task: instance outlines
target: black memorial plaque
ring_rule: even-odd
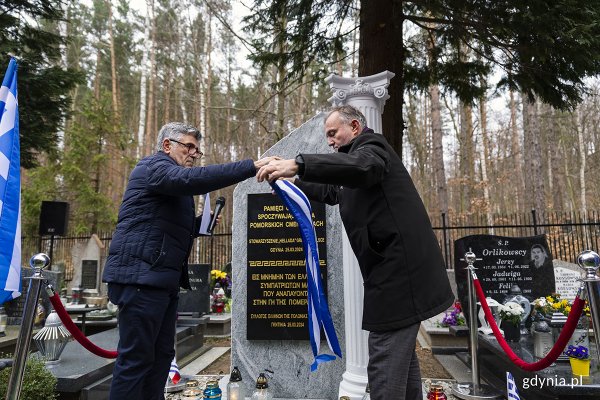
[[[455,254],[454,264],[458,295],[464,311],[468,313],[466,261],[461,260],[469,249],[481,260],[475,262],[476,273],[486,297],[490,297],[499,302],[503,303],[512,286],[518,285],[523,295],[531,302],[539,297],[546,296],[555,292],[555,279],[551,253],[548,247],[545,235],[541,235],[530,237],[507,237],[491,235],[474,235],[457,239],[454,244]]]
[[[181,289],[180,291],[178,305],[178,312],[183,313],[189,313],[201,315],[205,314],[209,312],[210,300],[209,286],[210,286],[210,264],[188,264],[188,270],[191,290]]]
[[[97,289],[98,273],[98,260],[82,260],[81,285],[82,289]]]
[[[307,281],[304,251],[299,229],[295,220],[277,196],[270,194],[248,194],[247,256],[248,260],[247,277],[247,340],[309,340],[308,324]],[[319,255],[319,261],[324,289],[327,294],[325,204],[311,202]]]

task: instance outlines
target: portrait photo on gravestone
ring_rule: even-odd
[[[527,299],[522,301],[524,308],[530,310],[532,302],[537,298],[548,296],[556,291],[555,277],[551,253],[549,249],[545,235],[541,235],[529,237],[508,237],[492,235],[471,235],[456,240],[454,244],[454,254],[455,276],[460,303],[467,305],[467,276],[466,263],[463,259],[464,254],[470,250],[474,253],[479,260],[474,263],[475,271],[486,297],[491,298],[502,304],[510,297],[521,296]],[[462,307],[467,319],[469,318],[467,307]]]
[[[303,246],[297,223],[278,197],[271,194],[248,194],[247,253],[248,257],[247,280],[247,340],[309,340],[308,326],[306,264]],[[319,256],[319,261],[325,294],[327,292],[327,273],[325,207],[324,203],[311,203]]]

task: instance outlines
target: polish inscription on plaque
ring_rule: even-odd
[[[531,302],[537,298],[549,295],[555,291],[555,280],[551,254],[547,244],[545,234],[531,237],[508,237],[492,235],[473,235],[461,238],[455,241],[455,274],[459,299],[464,306],[463,310],[467,310],[467,278],[466,263],[462,259],[465,253],[471,249],[479,260],[475,262],[476,273],[485,295],[499,302],[503,303],[513,285],[517,285],[521,289],[521,294]]]
[[[247,253],[248,257],[247,280],[247,340],[309,340],[308,323],[307,281],[304,251],[299,229],[296,221],[281,201],[279,197],[271,194],[248,194]],[[325,208],[324,204],[311,202],[319,255],[319,262],[324,289],[327,294],[326,285],[326,245]]]
[[[200,315],[208,313],[210,305],[209,281],[210,277],[210,264],[188,264],[188,275],[191,289],[180,289],[178,305],[178,312],[183,313],[190,313]]]

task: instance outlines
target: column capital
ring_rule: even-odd
[[[346,104],[351,104],[360,107],[361,103],[365,102],[371,104],[363,104],[371,106],[376,105],[381,114],[386,101],[390,97],[387,90],[391,79],[396,75],[392,72],[388,71],[384,71],[374,75],[364,77],[348,78],[333,74],[329,75],[325,80],[329,85],[333,95],[327,100],[334,106],[340,106]]]

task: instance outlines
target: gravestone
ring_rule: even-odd
[[[556,291],[561,297],[570,301],[574,300],[577,294],[579,287],[581,286],[582,270],[578,265],[559,260],[553,260],[555,279]]]
[[[188,268],[191,290],[181,289],[179,293],[178,312],[183,313],[191,313],[200,316],[209,312],[210,302],[210,295],[209,291],[210,283],[210,264],[189,264]]]
[[[22,268],[21,273],[22,285],[21,296],[9,301],[4,304],[5,309],[8,316],[8,325],[20,325],[22,321],[22,316],[26,298],[31,280],[26,278],[33,276],[34,269],[29,268]],[[62,272],[43,270],[42,275],[53,288],[58,291],[62,285],[64,276]],[[42,282],[40,293],[40,302],[47,316],[52,308],[48,295],[45,290],[46,284]]]
[[[100,269],[101,261],[101,252],[105,246],[96,234],[93,234],[91,238],[85,243],[76,243],[71,252],[74,269],[73,277],[67,287],[68,291],[71,292],[73,288],[80,288],[84,289],[84,294],[91,297],[103,294],[100,283],[101,273]]]
[[[237,186],[234,192],[233,245],[232,274],[234,283],[232,309],[232,364],[240,369],[247,393],[251,393],[259,373],[265,372],[269,378],[269,388],[276,398],[338,399],[338,387],[345,369],[345,362],[341,359],[320,364],[316,372],[310,372],[310,365],[314,362],[309,340],[248,339],[253,336],[248,331],[247,315],[249,308],[247,304],[249,285],[253,283],[249,256],[249,246],[257,243],[249,243],[249,203],[254,194],[271,194],[271,187],[266,183],[259,183],[254,179],[248,179]],[[324,216],[325,236],[325,251],[319,255],[321,260],[327,260],[322,269],[327,286],[328,303],[343,354],[345,354],[342,255],[342,236],[343,228],[337,207],[325,206]],[[288,135],[266,152],[265,156],[276,155],[286,158],[294,158],[299,152],[314,153],[329,153],[324,134],[324,114],[320,113]],[[283,259],[278,248],[296,258],[298,244],[271,243],[267,248],[278,255],[271,260]],[[281,233],[276,230],[265,229],[260,238],[271,241],[282,239]],[[330,354],[326,341],[322,335],[321,350]],[[297,272],[291,272],[296,274],[295,279],[288,282],[299,282]],[[256,283],[269,283],[258,279]]]
[[[531,302],[539,297],[546,296],[555,292],[555,283],[552,257],[547,245],[545,234],[531,237],[508,237],[492,235],[474,235],[461,238],[455,241],[455,274],[459,298],[468,319],[467,280],[466,262],[461,260],[469,249],[482,261],[475,261],[476,273],[486,297],[490,297],[502,304],[513,285],[518,285],[523,295]]]

